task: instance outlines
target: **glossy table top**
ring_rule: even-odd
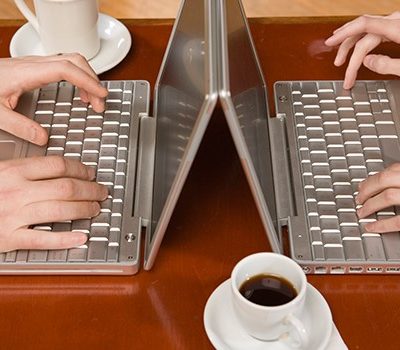
[[[4,276],[0,278],[0,349],[213,349],[203,328],[203,310],[208,297],[219,284],[228,278],[235,263],[243,257],[254,252],[269,250],[268,243],[227,127],[221,113],[216,112],[212,119],[169,226],[154,267],[150,272],[142,271],[132,277],[92,276]],[[311,276],[307,278],[326,298],[331,308],[336,325],[350,349],[398,349],[400,343],[396,335],[400,313],[400,276],[369,275],[349,276]],[[314,79],[342,79],[345,69],[332,66],[334,54],[322,45],[323,39],[347,19],[340,18],[312,18],[284,19],[251,19],[251,27],[258,52],[269,87],[277,80]],[[133,44],[130,54],[119,66],[101,76],[102,79],[145,79],[154,84],[172,26],[172,21],[127,20],[125,23],[133,35]],[[0,30],[0,57],[7,57],[10,39],[22,22],[2,22]],[[393,45],[387,45],[382,49],[395,55],[400,49]],[[360,78],[378,78],[374,74],[361,70]]]

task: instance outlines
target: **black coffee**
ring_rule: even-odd
[[[274,275],[261,274],[252,277],[244,282],[240,287],[239,291],[248,300],[256,304],[264,306],[278,306],[289,302],[297,296],[297,292],[294,286],[289,281],[282,277]]]

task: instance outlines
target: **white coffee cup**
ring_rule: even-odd
[[[39,34],[44,49],[46,54],[52,54],[78,52],[83,55],[87,60],[93,58],[98,52],[100,48],[100,40],[97,27],[98,13],[98,7],[97,0],[34,0],[35,16],[26,4],[24,0],[14,0],[16,5],[33,27]]]
[[[309,337],[308,333],[301,319],[303,311],[306,294],[307,284],[306,276],[300,266],[289,258],[283,255],[272,253],[257,253],[246,257],[237,263],[232,272],[231,279],[232,301],[234,310],[238,320],[245,331],[254,338],[264,341],[273,341],[284,340],[290,343],[291,346],[296,347],[307,348]],[[266,306],[257,304],[244,297],[239,291],[244,282],[257,275],[271,275],[281,277],[290,282],[297,292],[297,295],[290,301],[284,304],[276,306]]]

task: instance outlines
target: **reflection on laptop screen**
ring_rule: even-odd
[[[266,95],[265,90],[265,85],[252,48],[252,44],[246,30],[245,16],[238,1],[232,1],[228,0],[226,4],[227,33],[228,39],[227,43],[230,91],[237,118],[259,182],[277,233],[278,232],[276,208],[273,186],[272,164],[271,159],[267,120],[268,116]],[[260,150],[266,150],[261,153]]]
[[[155,231],[165,205],[169,196],[176,176],[189,142],[195,125],[203,105],[205,103],[208,79],[206,79],[207,71],[205,52],[206,33],[205,24],[205,5],[203,1],[191,0],[185,2],[176,28],[175,35],[170,45],[169,53],[164,62],[164,69],[158,80],[155,114],[157,122],[154,180],[154,189],[150,239],[152,246]]]

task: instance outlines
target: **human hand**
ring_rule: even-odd
[[[93,217],[100,213],[99,201],[105,200],[108,195],[107,187],[92,181],[95,176],[95,170],[77,161],[55,156],[18,159],[0,162],[0,218],[1,225],[0,236],[0,252],[18,249],[63,249],[81,245],[87,241],[87,235],[82,232],[51,232],[32,229],[30,225]]]
[[[20,114],[13,110],[16,106],[19,98],[23,92],[31,90],[45,85],[49,83],[64,80],[68,81],[80,88],[80,96],[82,101],[91,103],[95,111],[100,112],[104,111],[104,98],[107,94],[107,90],[100,85],[98,78],[85,59],[80,54],[64,54],[52,56],[30,56],[19,58],[8,58],[0,59],[0,129],[4,130],[18,137],[39,145],[43,145],[47,143],[48,137],[46,130],[34,121]]]
[[[400,205],[400,163],[395,163],[390,166],[381,172],[371,176],[359,184],[358,193],[356,200],[356,204],[362,204],[362,206],[357,212],[359,218],[364,218],[383,209],[397,205]],[[400,231],[400,214],[387,219],[378,220],[377,222],[368,223],[365,227],[368,231],[381,233],[386,232]]]
[[[334,63],[337,67],[343,65],[351,49],[354,47],[345,75],[343,87],[348,90],[354,85],[359,68],[362,64],[366,67],[375,72],[382,74],[391,74],[400,75],[400,60],[383,55],[368,54],[381,43],[387,41],[392,41],[400,44],[400,12],[395,12],[388,16],[375,16],[365,15],[347,23],[334,31],[332,36],[325,41],[326,46],[335,46],[340,45]]]

